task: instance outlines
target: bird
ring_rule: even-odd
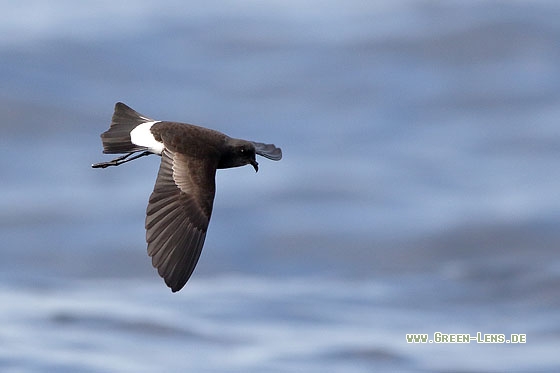
[[[109,130],[101,134],[104,154],[125,154],[110,161],[92,164],[92,168],[103,168],[120,165],[142,157],[154,154],[162,157],[153,191],[149,197],[145,222],[147,249],[153,265],[173,293],[183,288],[191,276],[199,259],[205,239],[212,212],[215,193],[215,177],[217,169],[222,169],[250,165],[258,172],[256,154],[278,162],[282,157],[282,150],[274,145],[234,138],[214,130],[187,123],[154,120],[137,112],[122,102],[116,102]]]

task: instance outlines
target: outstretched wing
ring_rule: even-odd
[[[175,292],[181,289],[189,279],[199,259],[204,242],[212,210],[215,191],[215,166],[200,160],[194,160],[165,148],[162,153],[161,164],[154,188],[149,200],[146,221],[146,238],[148,245],[148,253],[152,260],[153,265],[169,287]]]
[[[256,142],[252,142],[255,147],[255,150],[256,154],[263,156],[269,159],[277,161],[282,159],[282,153],[281,149],[277,147],[273,144],[267,144]]]

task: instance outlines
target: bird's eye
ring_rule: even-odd
[[[247,156],[251,156],[253,153],[251,149],[252,148],[246,147],[240,147],[238,150],[238,154],[241,156],[245,157]]]

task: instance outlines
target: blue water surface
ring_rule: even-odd
[[[5,372],[345,372],[403,371],[414,372],[556,372],[560,367],[560,198],[560,44],[559,3],[551,1],[338,1],[196,2],[144,0],[133,2],[2,1],[3,20],[0,24],[0,142],[2,153],[0,160],[0,371]],[[89,166],[104,159],[99,133],[107,130],[114,105],[119,100],[152,118],[196,123],[240,138],[273,143],[284,149],[281,163],[261,159],[258,175],[249,167],[218,171],[214,210],[203,253],[192,279],[180,293],[172,294],[151,266],[145,245],[144,213],[160,163],[156,155],[103,171]],[[527,334],[525,344],[407,344],[406,333]]]

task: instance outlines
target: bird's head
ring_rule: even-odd
[[[254,144],[251,142],[243,140],[230,138],[228,142],[228,150],[222,156],[218,168],[229,168],[243,166],[249,164],[253,166],[256,172],[258,171],[258,163],[256,160],[256,153]]]

